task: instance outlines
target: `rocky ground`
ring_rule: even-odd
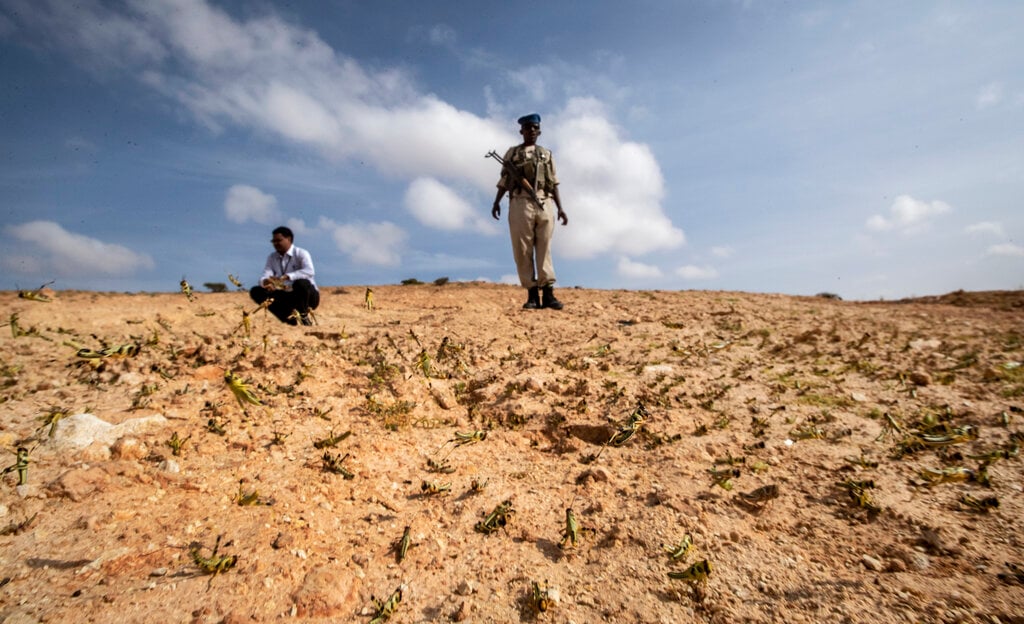
[[[846,302],[828,298],[717,292],[559,290],[565,310],[522,311],[520,289],[483,283],[374,287],[374,310],[364,307],[364,288],[325,288],[315,327],[290,327],[256,311],[247,336],[241,311],[254,309],[244,293],[134,295],[60,291],[45,303],[2,292],[10,311],[0,358],[0,468],[11,466],[0,485],[0,619],[6,622],[258,622],[276,620],[371,622],[380,609],[373,603],[403,591],[389,621],[546,622],[1024,622],[1024,555],[1021,445],[1024,439],[1024,292],[964,293],[900,302]],[[224,378],[229,370],[260,404],[239,403]],[[568,507],[580,527],[578,544],[565,539]],[[19,486],[18,446],[27,469]],[[689,537],[689,552],[668,553]],[[410,547],[399,548],[407,526]]]

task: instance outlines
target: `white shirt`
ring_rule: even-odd
[[[310,281],[314,288],[318,288],[314,280],[315,270],[310,253],[306,250],[293,245],[285,254],[280,254],[275,251],[268,256],[263,272],[260,279],[260,283],[270,277],[284,277],[287,285],[298,279],[306,279]]]

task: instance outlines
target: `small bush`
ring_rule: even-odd
[[[203,286],[213,293],[222,293],[227,292],[227,288],[226,284],[222,283],[204,283]]]
[[[440,277],[436,279],[435,279],[433,283],[434,285],[438,286],[442,286],[446,285],[449,281],[449,277]]]
[[[409,278],[401,281],[401,285],[421,285],[424,283],[419,280],[415,278]]]

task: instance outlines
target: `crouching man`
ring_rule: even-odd
[[[306,250],[293,245],[294,236],[292,230],[287,227],[282,226],[273,230],[271,242],[275,251],[268,256],[259,285],[250,289],[250,297],[259,305],[271,299],[268,309],[283,322],[293,325],[313,325],[309,315],[310,310],[318,308],[320,298],[320,294],[314,280],[315,271],[310,253]]]

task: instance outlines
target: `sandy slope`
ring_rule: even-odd
[[[866,303],[740,293],[561,290],[565,311],[521,311],[521,290],[495,284],[374,287],[376,310],[363,308],[363,288],[326,288],[316,328],[287,327],[258,312],[249,339],[241,332],[241,309],[253,307],[242,293],[185,296],[59,292],[50,304],[3,294],[24,336],[2,329],[0,444],[31,448],[27,486],[16,487],[16,470],[4,476],[0,494],[0,617],[5,621],[242,622],[280,619],[370,622],[373,602],[404,585],[403,598],[390,621],[725,622],[1023,621],[1024,587],[1005,563],[1024,565],[1022,460],[1013,456],[982,465],[968,455],[1011,449],[1024,427],[1024,293],[962,293],[912,302]],[[916,426],[975,427],[977,440],[895,456],[900,433],[885,434],[886,413],[908,433]],[[220,554],[238,556],[235,567],[213,577],[199,573],[189,547],[206,557],[220,535]],[[69,344],[95,349],[140,343],[138,355],[89,365]],[[241,409],[222,378],[228,368],[249,382],[263,405]],[[974,481],[926,485],[919,471],[959,466],[972,470]],[[640,403],[649,415],[626,444],[601,448]],[[473,527],[505,499],[516,511],[505,528],[484,535]],[[587,529],[577,550],[560,548],[567,506]],[[876,487],[863,490],[881,512],[859,507],[840,482],[870,479]],[[667,576],[705,558],[713,568],[705,585]],[[762,506],[742,504],[740,494],[774,483],[780,495]],[[996,497],[1000,507],[986,514],[963,508],[961,496]],[[709,475],[731,457],[740,473],[724,489]],[[342,456],[354,479],[324,471],[324,452]],[[673,562],[662,547],[692,536],[693,551]],[[550,609],[540,614],[530,593],[533,581],[549,588]],[[399,563],[394,546],[408,525],[413,546]],[[89,434],[85,412],[120,428]],[[69,415],[51,431],[39,420],[56,407]],[[455,433],[486,430],[481,442],[455,446]],[[331,433],[352,433],[330,450],[313,446]],[[423,481],[452,485],[448,493],[423,495]],[[427,460],[447,461],[453,473],[430,473]],[[177,457],[166,443],[175,434],[188,440]],[[270,505],[239,506],[241,491]],[[207,429],[210,419],[224,427],[223,436]]]

